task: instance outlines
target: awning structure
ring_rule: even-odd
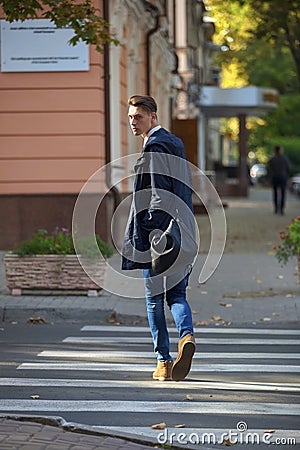
[[[253,86],[240,88],[230,88],[224,89],[214,86],[203,86],[200,92],[199,105],[204,116],[208,118],[222,118],[237,117],[239,120],[239,155],[238,178],[238,183],[235,187],[235,195],[247,196],[249,183],[248,177],[247,160],[247,141],[246,118],[250,116],[255,117],[259,117],[264,116],[271,111],[277,108],[279,103],[279,96],[277,90],[273,89]]]
[[[202,86],[200,93],[200,98],[199,105],[205,116],[218,118],[225,117],[237,117],[241,115],[252,116],[264,116],[269,112],[277,108],[279,103],[279,96],[277,90],[273,89],[258,87],[229,88],[225,89],[213,86]]]

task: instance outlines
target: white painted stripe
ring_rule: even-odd
[[[152,359],[156,357],[153,352],[140,352],[126,351],[122,352],[118,351],[42,351],[37,355],[41,357],[64,358],[100,359],[101,360],[117,360],[123,361],[127,359],[134,360],[143,358],[144,359]],[[195,352],[193,359],[199,359],[203,360],[210,359],[280,359],[300,359],[300,354],[296,353],[241,353],[235,352],[231,353],[213,352]]]
[[[123,389],[132,388],[137,389],[141,388],[154,389],[187,389],[191,390],[208,389],[237,390],[264,391],[289,392],[300,392],[300,384],[294,383],[276,383],[254,382],[237,382],[233,381],[227,382],[217,382],[213,381],[207,382],[189,380],[181,382],[169,382],[161,383],[151,380],[147,381],[141,380],[137,381],[131,380],[104,380],[82,379],[73,379],[25,378],[0,378],[0,386],[14,386],[57,387],[97,388],[112,389],[120,388]]]
[[[300,346],[300,340],[294,339],[250,339],[240,338],[202,338],[199,340],[199,344],[238,345],[296,345]],[[148,343],[152,342],[151,338],[137,337],[125,337],[121,336],[117,337],[112,336],[104,337],[75,337],[68,337],[63,340],[63,342],[76,343],[84,343],[82,344],[91,343],[122,343],[141,344]],[[179,339],[171,338],[170,341],[172,343],[177,343]]]
[[[60,363],[54,362],[56,363],[24,363],[17,367],[17,369],[34,370],[71,370],[100,371],[118,371],[141,372],[149,372],[154,370],[154,366],[150,364],[140,364],[106,363]],[[300,373],[300,366],[288,365],[276,365],[244,364],[193,364],[192,369],[195,372],[249,372],[296,373]]]
[[[52,399],[48,400],[32,400],[4,399],[0,401],[0,407],[1,411],[23,411],[64,412],[76,411],[81,412],[97,412],[101,411],[110,412],[156,413],[213,414],[258,415],[265,415],[296,416],[300,415],[300,405],[280,403],[261,403],[247,402],[243,403],[237,402],[191,402],[187,401],[175,402],[160,402],[108,400],[56,400]]]
[[[212,327],[204,327],[202,328],[195,328],[194,331],[195,333],[206,334],[210,333],[233,334],[246,334],[275,335],[300,335],[300,329],[278,329],[242,328],[234,328]],[[120,332],[131,332],[129,333],[144,332],[150,334],[149,327],[133,326],[111,325],[95,325],[93,326],[89,325],[81,328],[81,331],[96,331],[103,332],[107,331]],[[168,331],[178,333],[177,328],[173,327],[169,327]]]

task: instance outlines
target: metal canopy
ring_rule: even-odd
[[[277,90],[273,89],[258,87],[229,88],[225,89],[213,86],[202,86],[200,93],[199,106],[201,107],[201,111],[208,117],[220,118],[223,117],[236,117],[241,115],[261,117],[278,107],[279,101],[279,96]]]

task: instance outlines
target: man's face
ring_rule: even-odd
[[[134,106],[130,105],[128,112],[129,123],[132,131],[135,136],[141,135],[144,137],[147,135],[148,131],[156,125],[156,113],[152,113],[148,114],[145,110],[138,106]]]

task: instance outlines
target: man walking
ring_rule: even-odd
[[[189,372],[195,350],[195,343],[191,309],[187,301],[186,294],[191,265],[178,265],[174,271],[159,273],[155,272],[151,255],[151,244],[167,230],[176,210],[179,215],[193,216],[192,197],[192,190],[188,179],[189,174],[181,177],[181,173],[187,173],[187,162],[182,141],[159,125],[157,117],[157,106],[155,100],[149,96],[134,95],[127,100],[129,105],[128,112],[129,124],[134,135],[143,137],[143,149],[135,167],[135,181],[131,209],[125,233],[122,256],[122,270],[142,269],[145,287],[147,313],[155,351],[157,356],[157,367],[153,374],[153,379],[161,381],[170,380],[180,381],[184,379]],[[178,354],[174,364],[170,351],[169,337],[164,309],[165,300],[172,313],[179,335]],[[171,158],[175,160],[174,166]]]
[[[268,170],[272,185],[273,189],[273,196],[274,212],[275,214],[279,213],[283,215],[285,206],[285,197],[287,181],[290,170],[290,165],[289,161],[285,155],[283,147],[279,146],[275,146],[274,150],[275,154],[269,161],[268,166]],[[278,191],[280,194],[280,202],[279,200]]]

